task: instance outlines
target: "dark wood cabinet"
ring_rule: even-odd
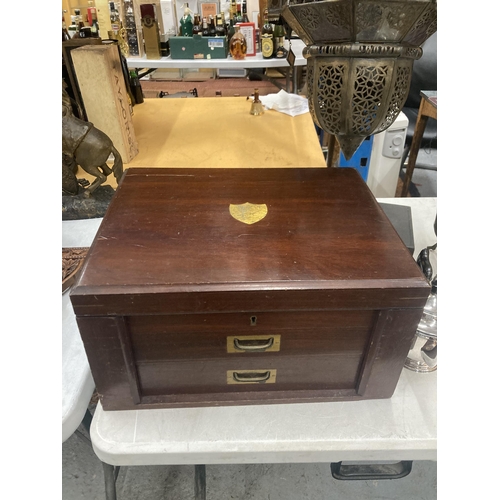
[[[132,168],[126,171],[106,214],[70,295],[94,378],[104,410],[188,406],[348,400],[389,397],[393,394],[430,290],[424,276],[358,173],[354,169],[258,169],[162,169]]]

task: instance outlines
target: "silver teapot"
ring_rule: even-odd
[[[424,307],[423,315],[420,321],[404,366],[412,371],[421,372],[431,372],[437,370],[437,276],[431,282],[432,287],[431,292]]]

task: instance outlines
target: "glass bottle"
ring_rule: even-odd
[[[226,35],[226,30],[224,25],[222,21],[222,17],[221,15],[217,15],[216,34],[216,36],[223,37],[227,36]]]
[[[92,21],[91,28],[92,37],[98,38],[100,36],[99,31],[99,27],[97,18],[97,14],[95,10],[94,8],[94,10],[90,12]]]
[[[242,16],[241,7],[241,3],[238,3],[236,7],[236,10],[235,23],[239,23],[242,22],[243,17]]]
[[[261,33],[261,49],[262,55],[264,59],[268,59],[273,57],[274,48],[273,37],[273,29],[268,19],[268,11],[266,8],[264,11],[264,22],[262,26]]]
[[[240,32],[240,28],[237,24],[234,28],[235,32],[230,40],[229,47],[229,51],[234,60],[241,60],[245,59],[246,54],[247,50],[247,43],[244,35]]]
[[[78,34],[77,36],[86,38],[88,34],[90,37],[90,33],[88,33],[84,30],[85,26],[81,14],[81,10],[79,9],[74,9],[75,16],[77,28],[77,32]]]
[[[90,26],[92,26],[94,17],[97,19],[97,13],[96,9],[94,5],[94,1],[92,0],[88,0],[87,5],[87,21]]]
[[[259,53],[261,53],[260,40],[260,30],[261,29],[257,28],[255,30],[255,50],[256,54]]]
[[[211,14],[209,17],[209,24],[208,26],[209,36],[213,37],[216,36],[216,31],[215,20],[213,16]]]
[[[242,10],[241,14],[242,16],[242,21],[240,21],[246,23],[250,22],[248,17],[247,10],[247,4],[246,0],[242,0],[241,8]]]
[[[230,41],[235,32],[235,24],[233,18],[230,18],[228,27],[227,31],[227,35],[228,41]]]
[[[87,3],[87,15],[86,13],[87,18],[87,22],[88,22],[90,26],[92,22],[92,17],[91,15],[93,10],[95,11],[94,3],[93,0],[88,0]]]
[[[284,44],[285,36],[285,30],[282,21],[281,16],[279,20],[275,25],[273,36],[274,40],[274,57],[279,58],[286,58],[288,52],[285,48]]]
[[[71,39],[72,38],[76,36],[79,36],[78,32],[78,28],[76,22],[76,17],[75,15],[71,15],[71,24],[68,28],[68,32]]]
[[[144,102],[144,99],[141,84],[140,86],[140,81],[137,74],[135,70],[131,70],[130,73],[130,84],[131,92],[134,98],[135,104],[139,104]]]
[[[64,15],[64,10],[62,13],[62,41],[66,41],[70,39],[71,37],[69,33],[65,22]]]
[[[111,31],[114,33],[118,33],[120,29],[120,19],[114,1],[110,1],[109,4],[110,17],[111,27]]]
[[[202,27],[200,17],[201,16],[197,13],[194,14],[193,25],[193,36],[196,35],[202,35]]]
[[[230,13],[229,17],[233,20],[233,24],[236,22],[237,8],[236,0],[231,0],[229,12]]]
[[[206,17],[203,17],[202,24],[202,36],[209,36],[208,24],[207,19]]]
[[[180,28],[181,36],[193,36],[193,20],[191,16],[191,11],[190,11],[188,3],[184,3],[184,14],[180,21]]]

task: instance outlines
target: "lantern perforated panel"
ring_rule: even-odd
[[[434,0],[271,0],[273,10],[282,14],[286,22],[306,44],[303,54],[307,61],[307,81],[309,108],[316,124],[325,131],[337,137],[345,157],[349,159],[366,136],[385,130],[393,123],[405,103],[409,90],[414,60],[422,56],[421,44],[437,30],[437,6]]]
[[[333,46],[308,46],[304,51],[307,61],[308,102],[313,117],[317,125],[328,133],[336,135],[346,158],[350,157],[367,136],[387,129],[393,122],[401,110],[408,95],[412,71],[413,58],[419,55],[413,50],[395,50],[395,47],[365,44],[363,46],[348,44]],[[366,52],[366,57],[345,57],[346,52],[354,50],[357,56],[360,50]],[[375,52],[378,57],[370,57],[371,52]],[[387,56],[382,57],[385,51]]]

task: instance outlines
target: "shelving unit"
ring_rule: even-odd
[[[286,59],[264,59],[261,53],[247,57],[243,60],[236,60],[229,56],[225,59],[173,59],[169,56],[158,59],[148,59],[144,56],[140,58],[138,57],[131,57],[127,58],[127,64],[129,68],[144,69],[161,69],[165,68],[186,69],[198,69],[202,68],[217,69],[241,69],[274,68],[284,70],[287,81],[287,90],[296,94],[299,71],[307,64],[307,60],[303,57],[302,52],[305,45],[303,41],[299,39],[292,39],[291,43],[291,47],[295,56],[295,63],[292,71],[286,71],[289,67]],[[291,73],[291,89],[288,81]]]

